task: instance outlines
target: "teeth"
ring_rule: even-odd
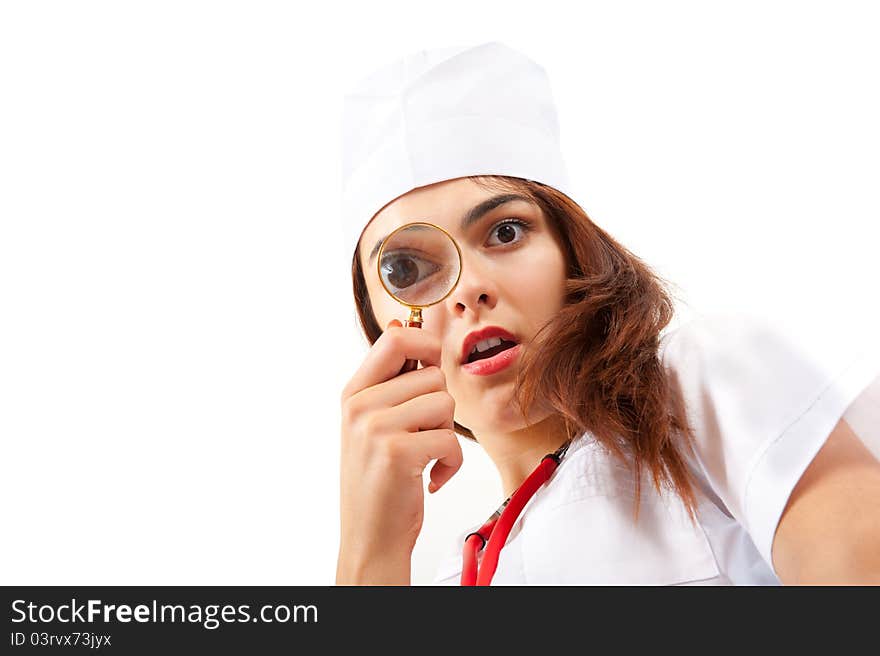
[[[502,339],[497,337],[493,337],[479,342],[475,345],[471,353],[478,352],[482,352],[487,350],[502,343]]]

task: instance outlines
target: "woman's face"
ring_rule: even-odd
[[[525,426],[522,417],[513,405],[515,376],[519,366],[518,356],[505,368],[480,376],[473,366],[465,366],[468,356],[463,355],[463,344],[470,333],[492,326],[507,330],[523,348],[529,344],[540,328],[556,316],[564,301],[566,270],[564,251],[558,236],[540,207],[525,199],[514,199],[493,207],[487,201],[511,193],[485,190],[466,177],[415,189],[392,202],[373,218],[362,234],[359,250],[369,296],[378,323],[383,330],[391,319],[398,318],[403,324],[409,315],[409,309],[391,297],[385,290],[378,277],[375,245],[396,228],[413,221],[426,221],[444,228],[458,243],[462,257],[462,271],[458,284],[448,297],[422,311],[422,329],[439,336],[442,346],[441,367],[445,374],[448,391],[456,401],[455,420],[478,435],[483,431],[503,432],[516,430]],[[549,413],[529,415],[529,423],[537,423]]]

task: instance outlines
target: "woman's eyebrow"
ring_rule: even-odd
[[[462,231],[466,230],[486,214],[491,211],[504,204],[516,201],[523,201],[533,204],[532,200],[526,196],[520,194],[510,193],[491,197],[481,202],[469,210],[462,218],[460,226]],[[369,257],[369,262],[372,262],[388,235],[386,235],[377,241],[372,250]]]

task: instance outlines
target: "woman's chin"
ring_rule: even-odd
[[[522,428],[528,425],[520,412],[517,404],[512,394],[499,394],[497,389],[481,395],[481,404],[469,413],[475,420],[471,422],[464,421],[460,422],[469,427],[476,434],[483,432],[511,432]]]
[[[481,403],[479,407],[469,409],[468,415],[475,418],[472,422],[460,421],[463,425],[467,426],[478,436],[480,432],[499,433],[511,433],[538,424],[556,413],[550,405],[536,400],[527,416],[522,414],[518,402],[513,394],[488,393],[481,396]]]

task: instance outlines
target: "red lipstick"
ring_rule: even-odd
[[[490,358],[478,360],[470,363],[466,362],[461,366],[466,372],[471,374],[485,376],[493,374],[503,370],[512,364],[518,356],[522,347],[521,343],[515,346],[507,349]]]
[[[466,372],[478,375],[490,375],[507,367],[515,360],[521,349],[521,345],[517,343],[516,346],[506,349],[489,358],[479,359],[472,362],[468,362],[471,353],[478,342],[491,338],[499,338],[508,342],[518,342],[516,336],[500,326],[488,326],[468,334],[463,341],[460,356],[460,364]]]

